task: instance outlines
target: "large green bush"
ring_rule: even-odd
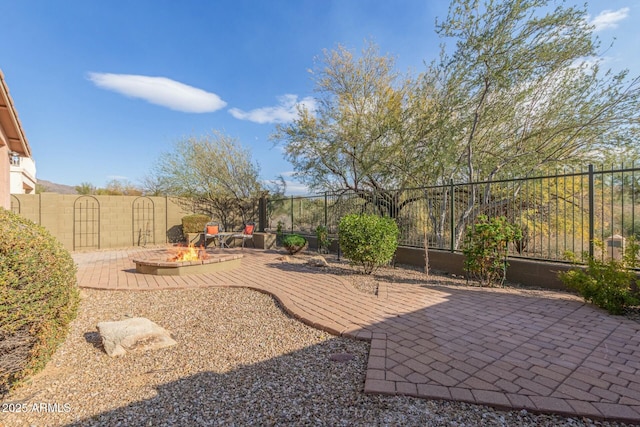
[[[522,232],[518,227],[508,222],[505,217],[495,217],[489,218],[484,215],[479,215],[475,223],[468,227],[463,247],[464,263],[464,268],[467,273],[468,277],[478,281],[481,286],[492,286],[496,284],[503,285],[506,278],[508,247],[509,242],[517,241],[522,238]]]
[[[399,229],[395,221],[391,218],[368,214],[351,214],[343,217],[339,223],[339,244],[343,253],[353,264],[361,266],[365,274],[370,274],[378,267],[391,261],[398,246]]]
[[[634,269],[638,265],[637,261],[640,250],[640,246],[633,238],[627,242],[623,260],[610,259],[606,261],[585,255],[588,260],[586,267],[578,265],[577,257],[572,252],[568,252],[564,255],[575,264],[575,268],[569,271],[559,273],[560,280],[571,289],[576,290],[585,300],[607,310],[611,314],[623,314],[626,307],[640,304],[638,292],[632,288],[634,283],[638,285],[637,275]],[[603,246],[602,242],[593,242],[602,250]]]
[[[209,216],[201,214],[191,214],[193,215],[188,215],[182,218],[183,235],[185,235],[188,233],[202,233],[204,229],[206,224],[212,220]]]
[[[79,298],[76,282],[76,266],[68,251],[44,228],[7,210],[0,208],[0,288],[0,396],[6,394],[11,387],[27,376],[41,369],[48,361],[67,333],[69,323],[76,317]]]

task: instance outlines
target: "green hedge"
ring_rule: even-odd
[[[65,339],[70,322],[74,319],[77,313],[79,298],[76,279],[76,266],[69,252],[44,228],[7,210],[0,208],[0,299],[0,395],[6,394],[14,384],[44,367],[60,343]]]
[[[194,215],[189,215],[182,218],[183,235],[185,235],[188,233],[202,233],[204,230],[206,224],[212,220],[209,216],[201,214],[192,214]]]
[[[339,239],[340,247],[345,256],[354,264],[361,266],[365,274],[370,274],[378,267],[392,260],[398,245],[399,230],[395,221],[391,218],[368,214],[353,214],[342,217],[339,223]]]

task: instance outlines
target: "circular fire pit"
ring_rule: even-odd
[[[144,274],[161,275],[173,276],[180,275],[208,273],[229,270],[240,266],[242,254],[208,254],[208,258],[189,261],[171,261],[156,259],[132,259],[136,266],[136,272]]]

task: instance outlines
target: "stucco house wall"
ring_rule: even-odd
[[[10,209],[11,205],[11,159],[14,153],[23,158],[27,158],[31,161],[31,150],[23,130],[21,124],[2,71],[0,69],[0,207]],[[33,186],[35,191],[35,165],[33,165]],[[27,183],[27,188],[31,185]]]
[[[9,209],[10,207],[10,175],[9,152],[7,144],[2,142],[4,141],[1,126],[0,128],[0,206]]]
[[[37,180],[36,179],[36,167],[33,159],[15,154],[10,156],[10,194],[35,194]]]

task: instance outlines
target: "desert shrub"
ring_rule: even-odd
[[[38,371],[46,364],[57,347],[64,339],[67,333],[69,323],[76,317],[79,298],[76,283],[76,266],[68,251],[44,228],[7,210],[0,208],[0,300],[0,396],[5,394],[22,379]]]
[[[606,310],[611,314],[623,314],[626,307],[640,304],[637,292],[631,289],[634,283],[638,284],[636,273],[633,269],[637,266],[637,258],[640,251],[640,245],[631,238],[627,243],[624,255],[622,260],[611,259],[604,261],[584,254],[587,261],[586,267],[578,265],[577,257],[572,252],[568,252],[564,255],[576,266],[571,270],[559,273],[559,277],[563,283],[580,294],[586,302],[592,303]],[[603,242],[594,242],[602,250]]]
[[[318,252],[323,253],[328,253],[330,244],[329,240],[327,227],[321,225],[317,226],[315,231],[316,233]]]
[[[192,233],[199,233],[203,232],[206,224],[211,221],[210,217],[206,215],[200,214],[191,214],[193,215],[188,215],[182,218],[183,234]]]
[[[522,233],[518,227],[508,222],[505,217],[494,217],[490,219],[484,215],[479,215],[475,223],[467,227],[466,237],[463,245],[464,267],[468,277],[479,282],[481,286],[493,286],[497,284],[503,285],[506,278],[508,246],[509,242],[522,240]]]
[[[393,219],[370,214],[351,214],[342,217],[339,223],[339,244],[343,253],[353,264],[361,266],[364,274],[370,274],[378,267],[391,261],[398,245],[399,228]]]
[[[304,248],[307,242],[305,238],[297,234],[291,234],[283,237],[282,242],[283,247],[292,255],[298,252]]]

